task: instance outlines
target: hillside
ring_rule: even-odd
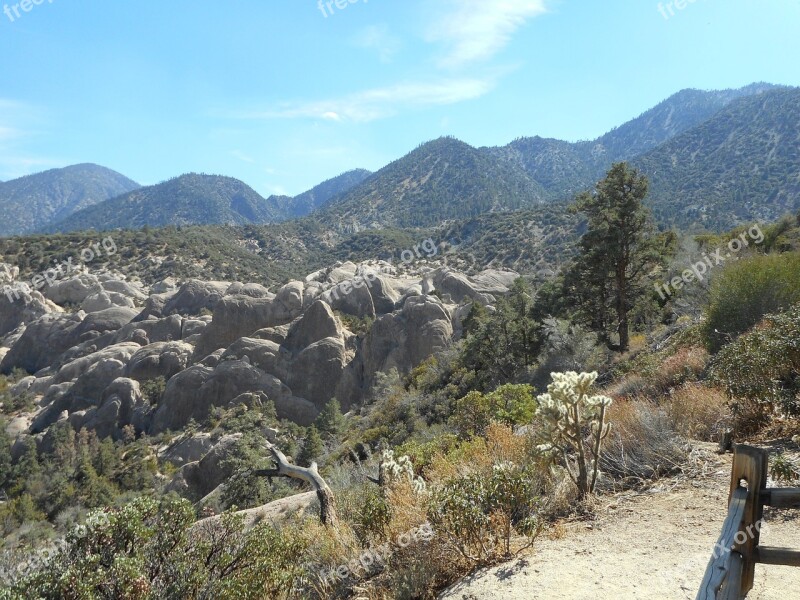
[[[486,151],[519,165],[556,200],[570,198],[602,177],[613,162],[630,159],[648,151],[709,119],[736,99],[761,93],[776,87],[768,84],[753,84],[737,90],[705,91],[690,89],[680,91],[638,117],[612,130],[595,140],[572,143],[555,139],[547,139],[536,136],[520,138],[505,146],[485,149]]]
[[[141,187],[137,183],[115,171],[93,164],[81,164],[59,169],[54,169],[5,182],[0,183],[0,207],[3,213],[3,218],[0,222],[0,236],[25,234],[40,229],[49,224],[66,218],[75,212],[108,199],[131,191]]]
[[[348,192],[369,177],[373,173],[364,169],[355,169],[328,180],[293,198],[290,217],[303,217],[322,207],[338,195]]]
[[[120,228],[132,228],[216,224],[239,225],[282,220],[288,200],[273,197],[268,201],[241,181],[229,177],[200,174],[187,174],[153,186],[149,186],[77,212],[68,218],[43,229],[43,231],[60,232],[94,229],[99,231]]]
[[[339,197],[314,215],[322,222],[339,231],[356,231],[367,228],[382,227],[422,227],[436,225],[446,220],[470,218],[484,213],[505,211],[538,205],[547,197],[544,190],[534,182],[518,167],[453,138],[441,138],[422,145],[407,155],[383,168],[351,191]]]
[[[774,90],[735,101],[706,122],[683,133],[634,161],[651,179],[651,200],[656,218],[660,223],[682,227],[705,228],[716,231],[754,220],[769,221],[800,208],[800,88]]]

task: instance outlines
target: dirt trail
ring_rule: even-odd
[[[674,489],[663,488],[641,495],[621,495],[604,499],[595,522],[569,525],[565,536],[557,540],[541,538],[530,552],[517,560],[478,573],[458,583],[443,594],[440,600],[610,600],[615,599],[668,600],[694,599],[725,517],[732,455],[713,456],[704,476],[678,483]],[[800,568],[757,566],[754,588],[747,600],[800,600]],[[767,509],[765,516],[767,523],[761,542],[767,545],[800,549],[800,511],[774,511]],[[666,481],[665,485],[675,485],[675,481]]]

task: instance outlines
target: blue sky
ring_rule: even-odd
[[[682,88],[716,89],[742,86],[758,80],[800,86],[800,2],[793,0],[677,0],[661,3],[648,0],[353,0],[319,6],[318,0],[238,0],[224,3],[205,0],[80,0],[24,0],[0,0],[0,52],[0,180],[85,161],[110,167],[146,185],[192,170],[238,177],[264,195],[279,193],[297,194],[323,180],[355,167],[378,169],[430,139],[451,134],[475,146],[504,144],[519,136],[536,135],[572,140],[591,139],[634,117]]]

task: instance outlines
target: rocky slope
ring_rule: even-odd
[[[34,291],[18,282],[18,269],[0,265],[0,373],[22,369],[32,374],[20,380],[11,391],[12,398],[27,396],[34,409],[13,419],[9,429],[17,436],[15,451],[21,451],[27,436],[33,436],[40,447],[49,443],[49,426],[66,419],[75,429],[92,429],[101,437],[122,438],[124,426],[150,434],[182,430],[193,420],[201,424],[215,408],[273,401],[279,416],[307,426],[331,398],[336,397],[346,411],[359,404],[375,382],[377,374],[395,369],[404,374],[458,337],[469,300],[491,305],[499,294],[505,294],[517,275],[510,271],[489,270],[471,277],[444,267],[425,266],[424,262],[394,266],[387,262],[339,263],[272,290],[257,283],[164,280],[149,286],[116,272],[80,272]],[[178,464],[198,463],[190,469],[214,472],[219,460],[200,461],[210,450],[210,442],[197,438],[178,451]],[[178,479],[198,497],[206,494],[211,475],[182,472]],[[166,382],[165,393],[154,407],[142,392],[142,384],[161,378]],[[368,323],[357,335],[344,322]]]

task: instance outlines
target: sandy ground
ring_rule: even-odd
[[[704,475],[692,480],[665,480],[664,485],[643,494],[625,494],[603,498],[595,522],[567,524],[567,534],[559,539],[548,539],[545,534],[528,553],[514,561],[479,572],[455,585],[440,596],[441,600],[556,600],[639,599],[643,600],[694,599],[725,517],[732,455],[713,456]],[[747,600],[785,600],[800,599],[800,568],[756,566],[755,586]],[[800,511],[772,511],[768,508],[764,515],[768,523],[761,540],[765,545],[800,549]]]

